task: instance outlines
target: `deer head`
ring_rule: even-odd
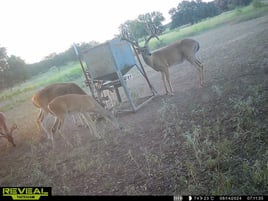
[[[16,144],[14,142],[13,135],[12,137],[13,131],[17,129],[17,125],[15,124],[13,124],[9,131],[5,133],[1,131],[0,133],[0,137],[3,137],[6,138],[15,148]]]
[[[144,56],[151,56],[151,52],[150,52],[148,44],[151,39],[155,37],[156,38],[159,40],[159,38],[157,34],[158,33],[157,30],[154,25],[148,25],[148,22],[146,25],[147,29],[146,29],[149,35],[145,40],[144,46],[141,47],[139,44],[137,39],[135,39],[129,31],[126,25],[122,25],[121,28],[121,40],[125,40],[129,42],[136,48],[137,52],[142,54]]]

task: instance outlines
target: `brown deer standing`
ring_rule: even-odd
[[[200,80],[200,85],[203,86],[204,79],[203,72],[203,66],[201,62],[195,57],[196,52],[198,51],[200,47],[198,42],[192,39],[185,39],[177,41],[167,46],[157,50],[151,53],[148,46],[149,41],[154,37],[159,38],[154,34],[147,38],[143,47],[139,47],[138,41],[132,38],[130,39],[124,32],[122,35],[122,39],[127,41],[134,45],[142,55],[143,59],[147,65],[151,67],[155,70],[161,72],[166,94],[174,95],[174,93],[170,79],[169,67],[179,64],[186,60],[192,64],[199,72]],[[168,90],[166,82],[168,83],[169,90]]]
[[[0,112],[0,137],[3,137],[7,139],[9,143],[10,142],[15,148],[16,144],[14,142],[13,135],[12,137],[13,131],[17,129],[17,125],[15,124],[12,125],[9,131],[6,124],[6,118],[4,113],[2,112]]]

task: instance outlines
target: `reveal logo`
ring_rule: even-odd
[[[51,196],[51,188],[49,187],[2,187],[1,190],[2,196],[11,196],[13,200],[39,200],[41,196],[45,196],[46,197]]]

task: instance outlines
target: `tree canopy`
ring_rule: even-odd
[[[0,72],[2,72],[8,69],[9,65],[8,67],[7,58],[7,52],[5,47],[0,47]]]
[[[219,11],[214,2],[209,2],[207,3],[200,0],[196,1],[182,1],[182,2],[178,4],[177,8],[174,8],[170,9],[169,14],[170,14],[172,19],[171,26],[170,28],[173,29],[180,26],[188,24],[193,24],[198,22],[203,19],[208,17],[212,17],[218,14],[220,12]]]
[[[162,13],[157,11],[155,11],[153,12],[144,14],[140,14],[137,19],[133,20],[127,20],[125,23],[121,24],[119,28],[120,32],[122,31],[123,27],[127,27],[128,31],[132,34],[133,37],[137,39],[146,37],[148,34],[150,27],[147,26],[150,25],[154,26],[154,27],[159,34],[163,32],[164,30],[163,25],[162,23],[165,19]]]
[[[252,0],[215,0],[211,2],[202,2],[202,0],[195,0],[189,1],[183,0],[185,1],[180,2],[176,8],[171,8],[169,12],[171,16],[172,20],[170,28],[173,29],[180,26],[188,24],[193,24],[198,22],[205,18],[212,17],[221,13],[222,12],[227,11],[239,6],[245,6],[252,2]]]

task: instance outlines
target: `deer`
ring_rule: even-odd
[[[59,132],[64,122],[65,116],[69,113],[80,113],[84,114],[84,117],[89,117],[84,119],[88,124],[88,126],[91,130],[95,136],[99,137],[96,131],[96,129],[90,116],[87,116],[86,112],[87,113],[96,113],[103,117],[108,121],[112,123],[112,125],[116,128],[120,128],[118,122],[113,115],[113,114],[108,111],[101,106],[93,97],[89,95],[73,94],[68,94],[60,96],[59,96],[53,99],[48,105],[48,109],[55,117],[54,123],[51,129],[51,133],[52,137],[58,130]],[[52,144],[53,142],[53,137],[52,138]]]
[[[179,64],[186,60],[196,68],[199,72],[200,82],[200,86],[203,87],[204,80],[203,71],[203,66],[201,62],[196,58],[195,54],[199,51],[200,47],[199,42],[195,40],[191,39],[187,39],[179,40],[167,46],[157,50],[153,52],[150,52],[148,44],[151,39],[155,37],[159,40],[158,36],[156,34],[152,34],[146,39],[143,47],[140,46],[137,40],[129,36],[128,32],[125,29],[121,34],[121,39],[129,42],[137,49],[139,53],[141,53],[143,59],[146,64],[151,67],[155,70],[161,72],[163,82],[165,87],[166,95],[174,95],[174,91],[170,79],[169,67]],[[168,83],[169,91],[167,85]]]
[[[6,124],[6,118],[4,113],[2,112],[0,112],[0,137],[3,137],[7,139],[9,143],[10,143],[14,146],[12,147],[16,147],[16,144],[14,142],[13,135],[12,137],[13,131],[17,129],[17,125],[14,123],[11,127],[9,131],[8,128]]]
[[[45,126],[43,125],[43,121],[45,117],[49,114],[48,106],[49,102],[53,100],[55,97],[67,94],[81,94],[86,95],[86,92],[77,85],[78,84],[72,83],[54,83],[56,84],[51,84],[42,89],[36,93],[32,96],[32,102],[38,109],[39,107],[39,114],[36,121],[38,129],[41,130],[41,127],[46,133],[49,137],[49,133]]]

